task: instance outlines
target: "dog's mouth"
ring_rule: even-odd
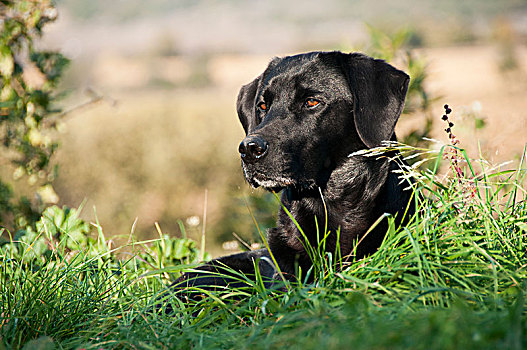
[[[244,174],[247,181],[252,187],[256,188],[260,186],[269,191],[277,193],[287,188],[295,189],[297,191],[303,191],[311,189],[316,187],[314,181],[303,181],[286,176],[282,175],[269,175],[258,172],[250,172],[244,166]]]
[[[245,178],[250,185],[255,188],[260,187],[260,186],[269,191],[279,192],[285,188],[296,185],[297,181],[290,177],[277,174],[265,174],[261,172],[255,170],[247,168],[244,163],[242,166]]]
[[[255,187],[261,186],[267,190],[275,192],[279,192],[285,188],[291,186],[295,186],[297,182],[290,178],[280,176],[272,178],[266,176],[262,174],[256,174],[249,179],[249,183]]]

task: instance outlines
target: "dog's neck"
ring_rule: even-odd
[[[315,190],[301,191],[289,188],[284,191],[282,197],[283,203],[298,223],[311,245],[316,245],[319,239],[323,237],[326,224],[330,234],[325,245],[329,251],[335,249],[337,242],[337,232],[340,232],[339,242],[343,255],[354,254],[360,257],[373,252],[377,247],[373,247],[369,242],[376,242],[384,236],[387,228],[386,220],[370,231],[367,237],[361,241],[362,237],[382,214],[386,212],[394,214],[401,208],[390,208],[388,202],[379,200],[389,192],[390,198],[405,196],[396,175],[391,172],[399,166],[386,158],[376,159],[357,156],[347,159],[332,171],[325,186]],[[303,240],[296,226],[286,212],[282,209],[279,216],[280,226],[285,228],[284,237],[287,237],[288,245],[297,248],[300,253],[303,249]],[[354,251],[354,246],[357,241],[361,242]]]

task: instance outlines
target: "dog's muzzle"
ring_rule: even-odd
[[[254,163],[259,160],[263,158],[267,154],[269,146],[268,142],[261,138],[257,136],[248,136],[241,142],[239,146],[239,150],[242,160],[246,163]]]

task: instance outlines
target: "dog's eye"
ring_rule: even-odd
[[[305,102],[305,106],[308,108],[313,108],[317,107],[320,103],[321,102],[313,98],[308,98]]]
[[[264,102],[262,102],[258,104],[258,108],[263,111],[266,111],[268,107],[267,106]]]

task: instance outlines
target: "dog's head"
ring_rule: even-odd
[[[345,54],[338,52],[313,52],[273,60],[264,72],[252,82],[242,87],[238,97],[237,107],[238,115],[247,135],[239,147],[244,173],[248,182],[255,187],[261,186],[277,191],[286,187],[301,189],[323,187],[333,169],[346,160],[349,154],[357,150],[379,146],[383,140],[393,139],[395,125],[402,111],[409,80],[408,75],[383,61],[371,58],[361,54]]]

